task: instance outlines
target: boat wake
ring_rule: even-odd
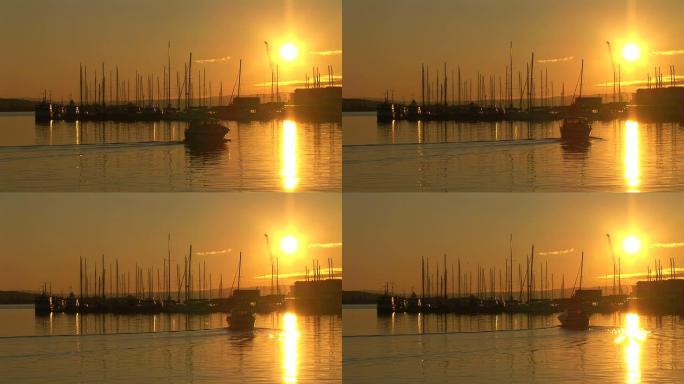
[[[73,334],[34,335],[22,335],[0,336],[0,340],[33,339],[62,338],[74,338],[106,336],[120,336],[143,335],[179,335],[184,336],[190,334],[197,336],[234,335],[244,334],[244,332],[237,332],[229,330],[228,327],[217,327],[215,328],[187,329],[179,330],[165,330],[149,331],[127,332],[111,332],[95,333]],[[265,327],[256,327],[252,330],[258,332],[263,332],[282,331],[282,329]]]
[[[507,333],[514,332],[526,332],[558,328],[557,324],[552,326],[530,328],[495,330],[464,331],[431,332],[419,333],[409,333],[387,334],[368,334],[346,335],[342,335],[343,339],[362,338],[394,337],[421,336],[437,336],[441,335],[464,334],[494,333],[499,332],[503,332]]]
[[[420,143],[416,142],[408,143],[381,143],[359,144],[354,144],[342,145],[345,149],[350,148],[391,147],[444,147],[448,148],[453,147],[475,147],[490,146],[495,147],[517,145],[537,145],[558,143],[562,142],[560,138],[546,138],[542,139],[522,139],[500,140],[486,140],[464,141],[450,141],[430,142]]]
[[[421,147],[433,149],[434,148],[458,148],[507,147],[513,146],[517,147],[522,146],[529,146],[555,144],[564,143],[563,139],[557,138],[545,138],[541,139],[522,139],[500,140],[486,140],[464,141],[448,141],[420,143],[415,142],[411,143],[380,143],[358,144],[351,144],[343,145],[343,149],[356,149],[363,150],[363,148],[382,148],[405,147]],[[590,141],[603,141],[604,139],[599,137],[591,136],[589,138]]]
[[[163,142],[155,141],[149,141],[147,142],[110,143],[104,144],[71,144],[49,145],[9,146],[4,146],[0,147],[0,161],[11,161],[29,159],[35,159],[79,155],[91,153],[115,152],[124,151],[172,148],[184,145],[182,141],[167,141]]]

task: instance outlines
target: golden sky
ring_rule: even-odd
[[[579,269],[581,252],[585,251],[584,286],[612,286],[612,279],[598,279],[612,273],[612,257],[606,234],[611,235],[616,258],[622,259],[622,275],[644,273],[659,258],[668,275],[670,257],[674,257],[677,268],[684,268],[684,236],[680,230],[684,225],[684,213],[672,208],[684,205],[684,197],[680,194],[540,193],[519,194],[513,193],[397,193],[393,194],[344,194],[344,290],[367,289],[381,291],[386,282],[394,283],[395,291],[410,293],[412,288],[419,292],[421,284],[421,256],[429,257],[433,275],[436,262],[442,263],[443,254],[447,254],[447,265],[455,264],[460,257],[463,271],[475,271],[478,263],[486,268],[505,269],[505,260],[509,255],[509,237],[513,234],[514,282],[518,287],[517,264],[522,262],[525,273],[525,259],[535,244],[535,271],[539,271],[539,262],[548,262],[549,275],[554,273],[556,290],[560,287],[561,275],[565,275],[565,288],[571,288]]]
[[[684,12],[684,3],[677,0],[618,0],[604,1],[586,0],[564,1],[531,0],[511,1],[487,0],[431,0],[425,1],[403,0],[345,0],[343,10],[344,23],[343,36],[346,78],[344,97],[383,97],[385,90],[394,91],[396,100],[421,98],[421,64],[429,64],[433,80],[437,67],[443,80],[443,62],[447,62],[447,77],[451,78],[451,70],[461,66],[462,79],[471,79],[475,88],[478,71],[484,74],[504,77],[509,60],[509,43],[513,41],[514,98],[518,97],[518,71],[522,71],[523,82],[532,51],[535,52],[535,81],[539,84],[539,70],[548,71],[549,83],[554,82],[554,94],[559,95],[563,82],[566,96],[571,96],[579,79],[581,59],[584,59],[584,94],[612,93],[612,86],[599,86],[612,81],[612,64],[606,41],[611,42],[616,67],[620,64],[625,91],[633,91],[633,81],[646,81],[647,73],[653,74],[654,66],[660,66],[666,83],[669,79],[669,65],[677,65],[678,81],[684,80],[684,43],[681,39],[680,15]],[[623,47],[631,42],[639,46],[640,58],[629,63],[622,54]]]
[[[183,65],[193,52],[193,83],[198,77],[197,71],[206,69],[207,91],[211,81],[213,97],[218,97],[219,82],[223,81],[223,95],[230,95],[237,77],[239,59],[243,59],[242,94],[270,93],[270,86],[266,89],[257,85],[270,80],[269,62],[264,41],[269,41],[274,66],[278,63],[280,79],[284,84],[298,84],[317,65],[323,77],[327,76],[327,65],[333,65],[335,75],[342,76],[341,5],[340,0],[236,0],[232,1],[210,0],[157,0],[147,1],[125,0],[99,1],[75,0],[5,0],[0,15],[0,45],[3,49],[3,58],[0,62],[0,97],[23,97],[38,98],[45,90],[52,91],[53,99],[73,97],[77,101],[79,90],[79,62],[87,65],[89,82],[97,69],[99,79],[103,60],[107,76],[118,65],[120,79],[130,79],[133,88],[135,72],[158,75],[162,83],[163,68],[167,63],[167,46],[171,42],[172,87],[176,90],[176,70],[183,79]],[[297,59],[287,62],[279,51],[288,42],[297,48]],[[281,91],[291,91],[293,86],[282,85]]]
[[[0,259],[0,290],[38,290],[43,282],[52,282],[53,292],[68,292],[69,288],[78,289],[79,255],[88,258],[89,271],[97,260],[99,270],[101,254],[105,254],[105,266],[118,259],[120,271],[134,271],[136,262],[145,268],[154,267],[163,271],[163,260],[167,255],[167,234],[171,234],[171,256],[175,282],[175,264],[180,263],[182,272],[183,258],[187,253],[189,245],[193,244],[193,273],[197,272],[197,262],[206,262],[208,279],[211,271],[214,290],[218,287],[218,275],[222,272],[224,288],[229,288],[237,267],[239,252],[243,252],[242,284],[248,286],[270,286],[270,279],[256,278],[270,273],[270,258],[264,234],[269,234],[274,257],[279,257],[280,274],[293,276],[280,282],[290,284],[317,258],[324,270],[327,266],[327,258],[332,256],[335,268],[341,268],[341,202],[339,194],[319,193],[167,193],[72,193],[60,194],[0,193],[0,238],[3,244],[3,255]],[[296,250],[289,254],[287,241],[281,246],[282,239],[290,236],[296,239]]]

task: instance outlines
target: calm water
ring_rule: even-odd
[[[81,123],[60,121],[49,124],[36,124],[32,113],[0,113],[0,191],[195,191],[218,190],[285,191],[339,191],[341,187],[341,149],[342,133],[339,123],[303,123],[291,121],[254,122],[248,123],[224,122],[231,130],[227,136],[231,141],[221,148],[201,151],[187,147],[181,143],[186,122],[141,122],[137,123],[85,122]]]
[[[392,124],[378,124],[374,113],[347,113],[343,116],[344,136],[344,191],[614,191],[684,191],[684,127],[675,123],[641,123],[634,121],[594,122],[589,144],[581,147],[564,145],[559,140],[561,122],[534,123],[520,122],[483,123],[433,122],[420,123],[403,121]]]
[[[225,314],[197,315],[165,314],[161,315],[78,315],[56,314],[51,317],[35,317],[32,306],[0,306],[0,382],[73,382],[77,376],[81,382],[194,382],[307,383],[341,383],[341,320],[339,316],[307,316],[291,314],[257,315],[256,330],[250,333],[233,332],[226,330]]]
[[[611,383],[680,382],[684,374],[684,320],[673,316],[655,317],[622,314],[594,315],[590,318],[591,330],[584,332],[559,329],[556,316],[498,315],[465,316],[461,315],[412,315],[406,314],[377,318],[374,306],[346,306],[343,310],[343,372],[345,383],[391,382],[396,383],[432,382],[525,383],[531,382],[546,383],[593,382]]]

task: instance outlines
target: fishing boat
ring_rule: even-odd
[[[588,140],[592,128],[590,122],[586,118],[582,117],[571,117],[569,118],[565,118],[560,128],[561,140],[570,141],[584,141]]]
[[[214,119],[207,119],[203,120],[197,120],[189,122],[189,126],[185,131],[185,142],[189,144],[203,144],[222,143],[226,141],[225,136],[229,131],[229,129]]]
[[[581,302],[575,291],[566,309],[562,314],[558,316],[562,328],[573,330],[585,330],[589,328],[589,317],[582,307]],[[582,254],[580,272],[580,286],[579,290],[581,292],[583,264],[583,252]]]
[[[73,292],[71,292],[65,301],[64,312],[69,313],[77,313],[79,310],[79,299],[75,296]]]
[[[41,102],[35,105],[35,120],[42,122],[50,121],[53,117],[53,105],[47,101],[46,93]]]
[[[254,329],[256,302],[246,295],[242,295],[240,288],[241,266],[241,254],[240,252],[238,268],[238,276],[237,289],[233,295],[233,305],[227,317],[229,329],[241,331]]]
[[[590,123],[586,117],[579,117],[587,113],[584,100],[593,99],[595,98],[582,98],[583,76],[583,61],[582,59],[579,84],[579,97],[575,98],[570,110],[572,114],[564,119],[560,129],[561,135],[561,140],[574,142],[581,141],[587,141],[592,128]]]
[[[44,285],[43,289],[41,294],[35,297],[34,301],[35,315],[45,315],[50,314],[53,310],[53,299],[47,292],[47,287]]]
[[[585,311],[581,307],[578,301],[576,304],[572,304],[562,313],[558,317],[562,328],[574,330],[585,330],[589,328],[589,318]]]
[[[230,312],[227,318],[229,325],[229,329],[234,330],[250,330],[254,329],[255,318],[254,309],[250,307],[244,308],[233,308]]]

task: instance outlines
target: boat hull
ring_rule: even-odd
[[[229,131],[229,129],[222,125],[209,123],[210,124],[204,124],[192,125],[187,129],[185,131],[185,143],[196,144],[221,143],[226,142],[225,136]]]
[[[566,312],[558,316],[558,318],[561,323],[561,327],[565,329],[576,330],[585,330],[589,328],[589,319],[586,314],[576,315],[568,315]]]
[[[253,313],[237,313],[231,312],[227,317],[228,327],[232,330],[253,330],[255,322],[255,317]]]
[[[589,138],[592,129],[591,125],[586,122],[569,122],[565,121],[561,126],[560,131],[561,135],[561,139],[567,141],[587,141]]]

